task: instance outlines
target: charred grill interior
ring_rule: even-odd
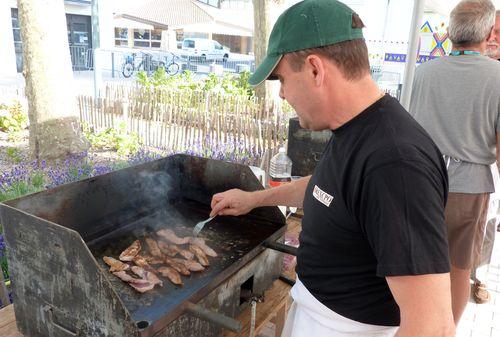
[[[247,218],[221,217],[215,219],[205,227],[202,235],[217,253],[218,257],[210,258],[210,266],[201,273],[191,273],[189,277],[183,276],[184,287],[175,286],[168,281],[163,283],[163,287],[156,287],[150,292],[139,294],[126,284],[115,277],[110,277],[110,281],[135,321],[155,321],[187,299],[196,303],[206,295],[203,291],[197,294],[201,289],[226,270],[239,261],[272,234],[274,229],[261,220],[251,216]],[[189,200],[181,200],[168,205],[156,213],[130,224],[123,229],[112,232],[95,241],[88,243],[89,248],[95,258],[105,271],[109,268],[102,261],[103,256],[111,256],[116,257],[137,238],[152,236],[158,230],[164,228],[171,228],[181,236],[188,236],[192,234],[193,225],[209,213],[209,207]]]
[[[202,272],[194,272],[182,278],[184,286],[177,286],[162,277],[163,285],[141,294],[109,272],[109,266],[104,263],[103,256],[116,258],[135,240],[153,236],[160,229],[171,229],[180,236],[190,236],[196,223],[208,217],[210,200],[213,194],[231,188],[254,190],[261,188],[249,167],[183,155],[176,155],[162,159],[10,201],[0,207],[1,222],[4,226],[11,253],[10,259],[14,289],[15,309],[19,330],[28,336],[93,335],[146,336],[215,336],[221,331],[218,325],[195,317],[206,317],[204,310],[193,308],[192,303],[198,303],[206,309],[234,317],[240,310],[241,298],[251,297],[249,293],[261,293],[280,275],[282,254],[264,249],[264,244],[273,243],[283,235],[286,223],[279,210],[273,207],[257,209],[243,217],[217,217],[206,225],[200,236],[217,252],[218,257],[210,257],[210,265]]]

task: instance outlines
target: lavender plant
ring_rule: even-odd
[[[2,227],[0,225],[0,273],[3,273],[3,277],[5,281],[9,279],[8,267],[6,255],[6,247],[5,238],[2,231]],[[12,294],[13,293],[9,292],[9,299],[11,303],[12,301]],[[5,304],[0,302],[0,307]]]
[[[108,173],[115,170],[155,160],[175,152],[167,150],[159,151],[152,151],[142,148],[131,154],[124,160],[109,162],[99,162],[95,156],[85,152],[68,158],[50,165],[43,161],[39,163],[35,162],[21,162],[10,170],[0,174],[0,202],[64,184]],[[184,153],[192,155],[250,165],[255,165],[260,154],[257,148],[253,148],[249,151],[245,149],[244,143],[232,137],[225,144],[208,138],[203,142],[196,142]],[[0,226],[0,264],[6,280],[9,276],[6,255],[6,247],[1,225]]]

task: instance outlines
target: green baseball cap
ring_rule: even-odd
[[[363,38],[362,28],[352,28],[352,16],[355,12],[344,4],[335,0],[305,0],[292,6],[282,13],[276,22],[271,33],[269,40],[267,55],[249,79],[249,83],[254,86],[259,84],[268,79],[284,54],[296,51],[330,45],[341,42],[350,40]]]

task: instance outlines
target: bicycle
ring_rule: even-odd
[[[136,71],[142,70],[147,71],[148,75],[154,70],[153,67],[152,55],[142,52],[141,53],[141,57],[137,57],[137,53],[133,53],[130,55],[126,55],[124,63],[122,67],[122,74],[125,78],[129,78]],[[158,66],[164,62],[159,62]]]
[[[178,56],[171,52],[167,52],[170,54],[166,56],[165,57],[165,63],[161,62],[159,62],[159,66],[163,65],[166,73],[170,75],[175,75],[179,72],[180,68],[180,64],[176,62],[176,58],[178,61],[179,57]]]

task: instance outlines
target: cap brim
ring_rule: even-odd
[[[249,81],[250,85],[255,86],[260,84],[270,77],[273,71],[276,67],[283,56],[284,55],[271,56],[267,55],[262,62],[257,68],[254,73],[250,76]]]

